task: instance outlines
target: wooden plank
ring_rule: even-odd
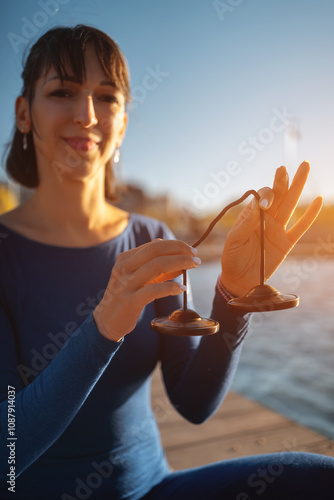
[[[323,442],[313,444],[307,447],[306,451],[314,453],[321,454],[329,456],[334,457],[334,442],[330,440],[326,439],[322,441]]]
[[[200,425],[195,425],[186,421],[176,422],[167,426],[162,425],[160,429],[162,441],[170,446],[177,445],[185,445],[191,442],[201,442],[210,440],[214,441],[220,438],[234,436],[238,436],[252,432],[257,432],[263,429],[269,430],[285,426],[285,421],[283,417],[273,412],[269,412],[265,409],[260,408],[252,417],[244,414],[238,416],[234,415],[222,416],[218,418],[221,414],[217,413],[215,417]]]
[[[296,423],[256,402],[234,393],[229,393],[223,404],[214,415],[206,422],[200,425],[191,424],[178,414],[170,403],[166,395],[161,381],[160,374],[156,372],[153,378],[152,406],[155,412],[167,458],[171,466],[175,469],[198,466],[216,461],[245,456],[283,451],[305,451],[334,456],[334,442],[319,434]]]
[[[238,395],[234,393],[229,393],[221,406],[211,418],[210,421],[219,420],[223,417],[232,416],[239,416],[243,414],[249,415],[258,412],[258,405],[256,402],[242,398]],[[161,423],[164,423],[166,426],[173,425],[178,422],[183,423],[185,420],[174,408],[165,394],[160,395],[156,394],[152,398],[152,407],[156,415],[157,420]]]
[[[173,424],[176,422],[185,422],[184,418],[176,411],[169,400],[159,374],[155,374],[153,380],[153,386],[151,398],[152,406],[156,414],[157,420],[167,425]],[[259,404],[252,400],[242,397],[235,393],[231,392],[227,394],[227,395],[223,403],[216,413],[210,418],[210,422],[223,417],[221,416],[235,415],[239,416],[244,413],[248,415],[259,410]]]
[[[319,438],[309,438],[311,442],[302,444],[306,437],[298,428],[284,429],[283,435],[281,430],[275,430],[265,436],[260,434],[256,435],[241,436],[240,438],[221,440],[215,442],[203,443],[171,449],[167,446],[165,447],[167,459],[172,468],[176,470],[191,467],[195,467],[218,461],[232,459],[239,457],[286,451],[310,451],[317,450],[317,453],[322,453],[327,455],[334,456],[334,449],[329,450],[325,441],[319,441]]]

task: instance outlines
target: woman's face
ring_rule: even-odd
[[[105,164],[111,157],[116,147],[120,146],[126,127],[125,99],[123,95],[108,78],[103,71],[92,47],[88,47],[85,54],[86,79],[82,84],[75,82],[75,75],[62,83],[53,67],[48,73],[37,81],[35,92],[30,112],[33,125],[33,136],[40,179],[50,173],[50,168],[61,181],[65,177],[73,179],[87,179],[103,169]]]

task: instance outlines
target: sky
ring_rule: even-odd
[[[248,190],[272,185],[275,169],[284,163],[292,177],[299,163],[307,159],[311,164],[311,172],[302,200],[307,202],[319,194],[323,195],[326,203],[334,203],[334,153],[333,149],[334,85],[334,2],[330,0],[13,0],[3,0],[1,4],[0,36],[1,88],[0,155],[9,138],[14,121],[14,102],[21,89],[21,65],[23,52],[49,28],[59,25],[87,24],[105,31],[118,43],[126,58],[130,69],[133,103],[129,111],[129,124],[121,151],[121,178],[127,182],[136,183],[152,195],[168,194],[174,200],[198,214],[219,209]],[[6,178],[2,161],[0,171],[0,178]]]

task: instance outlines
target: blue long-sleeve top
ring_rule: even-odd
[[[228,311],[225,301],[216,290],[211,316],[220,322],[220,331],[215,335],[204,337],[177,337],[155,333],[150,327],[151,318],[165,316],[175,309],[182,307],[182,296],[160,299],[145,307],[134,330],[118,343],[103,337],[97,329],[92,312],[101,299],[108,283],[112,267],[119,253],[157,238],[169,239],[174,237],[164,224],[150,218],[133,214],[125,231],[115,238],[95,246],[74,248],[44,244],[25,237],[0,224],[0,420],[1,424],[0,477],[0,498],[16,498],[24,500],[70,500],[80,498],[101,499],[139,499],[168,474],[169,470],[161,444],[158,429],[150,403],[150,384],[153,370],[160,362],[167,393],[173,405],[190,422],[199,423],[208,418],[220,405],[229,387],[239,357],[242,339],[247,329],[248,316],[240,317]],[[9,434],[8,401],[15,411],[14,437]],[[10,490],[10,466],[15,467],[15,494]]]

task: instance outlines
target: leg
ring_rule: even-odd
[[[317,500],[329,498],[333,491],[334,485],[334,458],[316,454],[295,452],[293,453],[279,453],[240,458],[216,463],[201,467],[173,472],[145,496],[143,500],[236,500]]]

